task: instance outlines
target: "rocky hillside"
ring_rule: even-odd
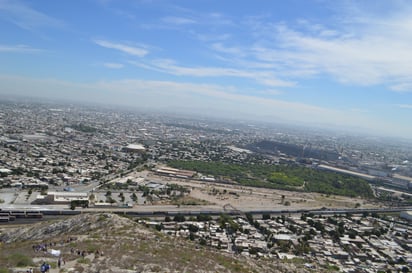
[[[42,262],[47,262],[52,266],[51,273],[58,272],[128,273],[137,272],[255,272],[311,272],[298,262],[271,261],[262,259],[258,260],[224,253],[205,247],[201,247],[186,239],[172,238],[145,227],[129,219],[111,214],[83,214],[68,219],[49,222],[42,222],[28,226],[10,228],[5,226],[1,229],[0,238],[0,273],[7,272],[24,272],[32,266],[38,273]],[[58,252],[63,258],[60,269],[58,265]]]
[[[39,223],[34,225],[12,229],[5,233],[0,235],[0,241],[6,243],[10,243],[18,241],[33,240],[43,240],[47,238],[63,236],[69,234],[87,234],[92,231],[97,230],[127,226],[135,223],[128,219],[112,214],[84,214],[79,216],[53,222],[43,223]]]

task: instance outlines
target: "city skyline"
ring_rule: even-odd
[[[4,1],[0,2],[0,31],[4,34],[0,39],[0,94],[9,94],[85,101],[208,115],[216,117],[243,118],[287,123],[346,128],[374,134],[412,138],[412,130],[409,125],[412,114],[412,55],[409,48],[412,31],[411,22],[412,5],[406,1],[375,2],[371,1],[339,1],[335,2],[317,1],[262,1],[257,3],[228,1],[97,1]]]

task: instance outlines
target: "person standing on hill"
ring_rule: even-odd
[[[45,262],[44,261],[40,267],[40,269],[41,273],[45,273],[47,270],[47,266]]]

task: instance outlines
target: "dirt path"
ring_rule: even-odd
[[[49,273],[57,273],[61,272],[61,270],[65,269],[64,273],[65,272],[74,272],[76,264],[78,264],[78,261],[76,261],[80,258],[76,258],[76,259],[68,261],[66,259],[66,263],[61,265],[61,268],[53,268],[49,270]],[[92,263],[95,258],[95,254],[91,254],[86,256],[85,255],[85,259],[89,259]]]

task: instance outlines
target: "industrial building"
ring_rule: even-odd
[[[412,211],[404,211],[400,213],[400,217],[409,221],[412,221]]]
[[[36,199],[33,203],[40,204],[70,204],[71,201],[88,201],[88,193],[82,192],[48,192],[47,195],[38,195]]]
[[[122,148],[122,151],[126,152],[137,153],[142,153],[146,151],[145,147],[141,144],[128,144],[127,146]]]
[[[172,168],[166,167],[162,167],[155,170],[155,172],[159,175],[163,175],[175,177],[180,178],[186,178],[184,179],[192,178],[196,173],[195,171],[183,170]]]

